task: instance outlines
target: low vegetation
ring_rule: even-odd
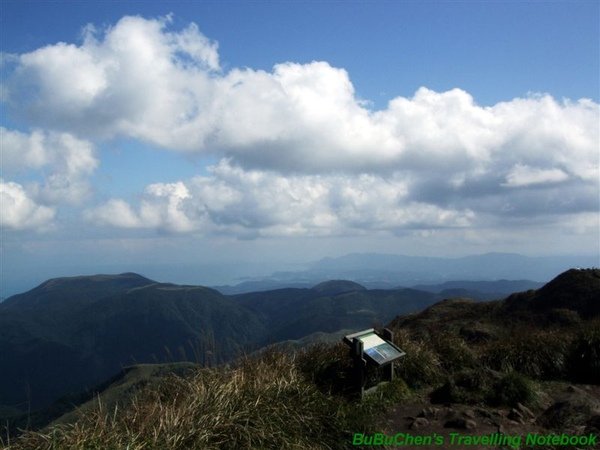
[[[316,346],[296,355],[289,355],[275,351],[266,351],[257,356],[242,358],[232,367],[213,369],[200,369],[186,376],[169,375],[159,384],[144,388],[127,404],[107,410],[100,402],[95,409],[84,412],[75,423],[55,426],[40,432],[26,432],[7,446],[10,450],[29,449],[104,449],[109,448],[146,449],[187,449],[191,448],[214,449],[232,448],[341,449],[346,447],[352,432],[371,430],[382,405],[395,403],[408,393],[408,389],[401,379],[390,384],[365,401],[357,402],[344,395],[332,395],[333,379],[347,370],[349,358],[340,346]]]
[[[396,333],[395,340],[408,354],[397,368],[397,380],[361,402],[351,397],[351,362],[344,344],[319,344],[292,355],[273,350],[240,359],[232,366],[209,369],[198,369],[184,376],[170,375],[138,392],[129,403],[109,410],[100,403],[94,409],[83,412],[77,421],[36,432],[26,432],[7,446],[10,450],[33,449],[96,449],[115,448],[142,449],[237,448],[346,449],[353,432],[377,432],[377,419],[385,408],[411,396],[411,392],[430,390],[432,403],[459,403],[514,407],[519,403],[533,405],[537,397],[536,379],[554,378],[574,381],[597,364],[598,336],[597,323],[560,335],[561,346],[554,342],[558,337],[550,333],[532,334],[531,346],[517,340],[514,346],[502,346],[499,340],[477,346],[468,345],[458,336],[447,336],[446,341],[411,338],[406,329]],[[545,343],[559,354],[554,356],[560,370],[549,370],[552,364],[543,358],[553,353],[540,353],[538,343]],[[570,363],[579,364],[578,369],[571,368]],[[507,354],[500,359],[503,349]]]

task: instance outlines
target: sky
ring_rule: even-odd
[[[189,1],[0,1],[1,264],[2,298],[54,276],[135,271],[168,281],[215,284],[301,267],[308,261],[357,251],[452,257],[491,252],[513,252],[533,256],[560,255],[600,255],[599,188],[600,3],[593,1],[479,2]]]

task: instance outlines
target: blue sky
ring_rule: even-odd
[[[2,276],[5,286],[22,285],[51,276],[125,270],[160,272],[148,266],[186,266],[190,282],[215,283],[353,251],[373,251],[450,256],[501,250],[529,254],[599,254],[598,198],[599,6],[597,2],[123,2],[5,1],[0,2],[2,169]]]

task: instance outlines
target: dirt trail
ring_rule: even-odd
[[[541,396],[536,408],[529,408],[520,404],[513,408],[505,407],[495,408],[484,405],[468,405],[460,404],[432,405],[425,395],[398,405],[384,416],[380,426],[381,432],[389,438],[397,435],[399,445],[385,446],[386,449],[407,449],[438,450],[442,449],[469,450],[529,448],[537,450],[553,448],[542,444],[544,437],[535,445],[526,445],[528,434],[538,434],[545,437],[550,434],[586,435],[595,434],[600,443],[600,431],[592,424],[598,424],[600,417],[600,386],[578,385],[559,385],[554,389],[546,390]],[[600,445],[584,445],[576,447],[564,446],[556,447],[563,449],[600,449]],[[546,426],[549,422],[565,425]],[[427,439],[431,439],[431,445],[426,445]]]

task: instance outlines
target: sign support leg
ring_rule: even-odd
[[[384,374],[384,378],[388,381],[393,381],[394,377],[394,362],[392,362],[383,368]],[[389,342],[393,342],[393,332],[390,330],[384,327],[383,332],[383,338]]]

